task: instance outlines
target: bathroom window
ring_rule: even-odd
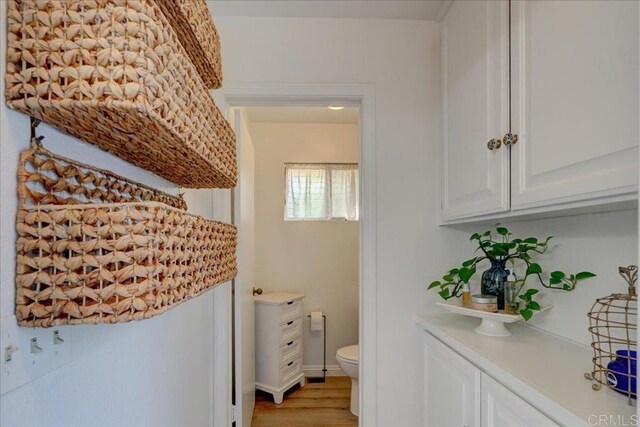
[[[285,199],[284,220],[289,221],[332,221],[336,220],[349,221],[357,221],[359,217],[359,190],[358,165],[351,163],[287,163],[285,167]]]

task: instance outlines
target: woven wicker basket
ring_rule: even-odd
[[[117,175],[109,171],[95,168],[70,159],[65,158],[45,150],[42,146],[21,152],[18,176],[18,193],[20,206],[29,206],[53,204],[57,205],[91,203],[110,203],[155,201],[184,210],[188,209],[186,203],[182,197],[177,197]]]
[[[192,215],[181,209],[153,201],[138,202],[139,199],[167,201],[176,205],[185,206],[180,199],[98,169],[51,154],[41,148],[22,153],[18,172],[20,204],[16,220],[17,231],[16,316],[21,326],[46,327],[69,324],[117,323],[148,318],[159,314],[236,276],[236,230],[234,226]],[[128,203],[90,203],[113,199],[133,201]],[[42,204],[50,200],[55,204]]]
[[[237,178],[235,138],[232,130],[215,105],[211,96],[167,19],[153,0],[8,0],[8,26],[6,96],[9,107],[27,113],[182,186],[194,188],[227,188],[235,186]]]
[[[220,39],[205,0],[156,0],[165,15],[178,35],[180,40],[207,87],[216,89],[222,87],[222,69]]]
[[[236,276],[236,231],[234,226],[192,215],[156,202],[118,204],[46,205],[19,209],[17,219],[16,317],[20,326],[49,327],[57,325],[80,324],[116,323],[149,318],[192,298]]]

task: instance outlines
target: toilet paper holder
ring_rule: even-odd
[[[307,378],[307,382],[319,382],[323,383],[326,382],[326,375],[327,371],[326,362],[326,341],[327,343],[326,336],[327,332],[326,321],[326,315],[324,314],[322,315],[323,321],[323,370],[322,368],[323,376],[321,377],[311,377]],[[311,315],[307,315],[307,318],[311,318]]]

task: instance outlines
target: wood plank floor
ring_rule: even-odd
[[[274,404],[272,396],[261,391],[256,391],[256,402],[251,427],[298,427],[311,426],[315,427],[334,426],[358,426],[358,418],[351,414],[349,409],[350,403],[351,379],[346,377],[327,377],[326,383],[307,383],[305,387],[296,386],[286,393],[282,404],[278,405]]]

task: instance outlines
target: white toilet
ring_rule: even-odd
[[[350,377],[352,381],[350,410],[355,416],[359,416],[359,345],[353,345],[338,349],[336,353],[336,358],[339,365],[343,372]]]

